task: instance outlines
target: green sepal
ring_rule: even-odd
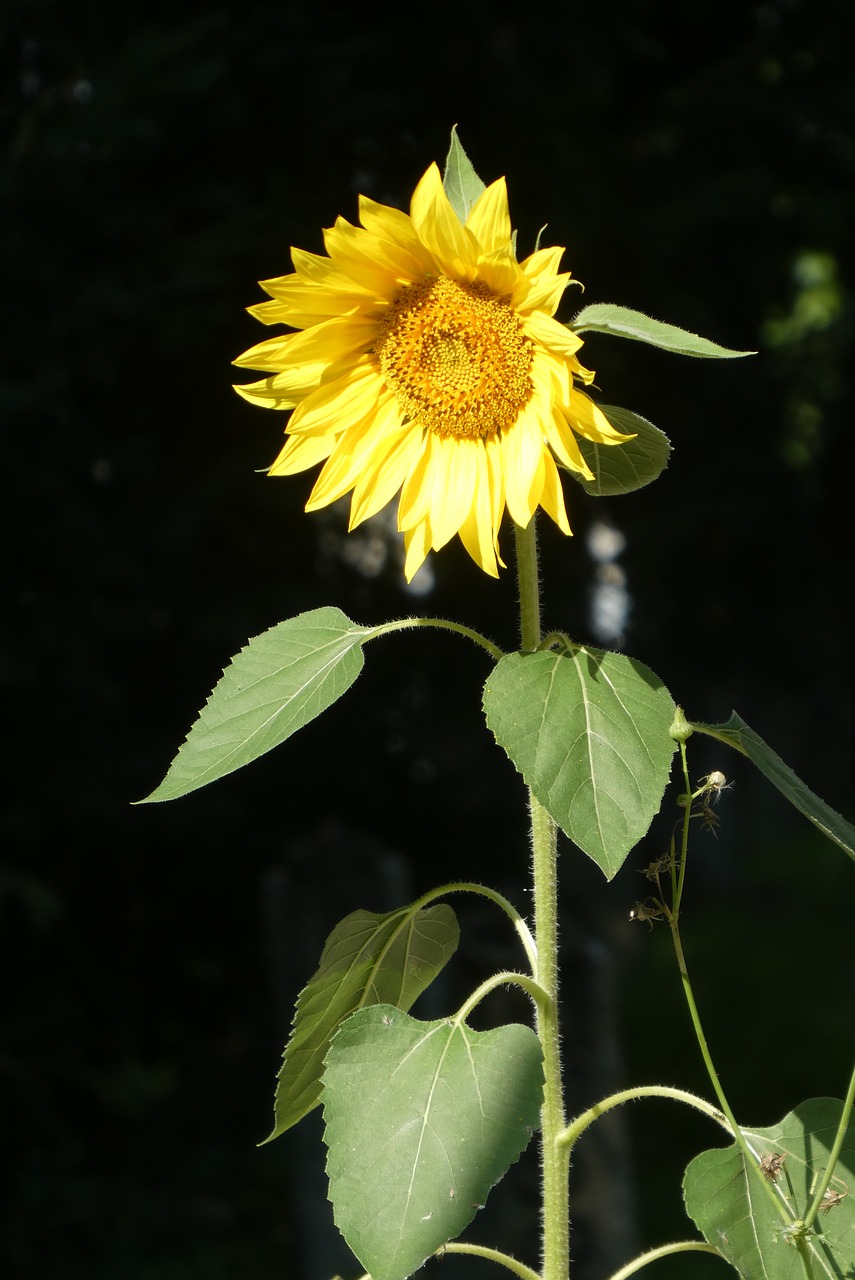
[[[345,917],[328,936],[318,968],[298,998],[292,1029],[277,1080],[273,1130],[264,1142],[272,1141],[308,1114],[321,1101],[323,1064],[332,1037],[342,1021],[361,1008],[382,1003],[407,1011],[443,968],[458,947],[459,929],[454,911],[444,903],[427,909],[416,904],[383,915],[360,910]]]
[[[176,799],[229,774],[276,747],[334,703],[355,681],[363,667],[362,645],[373,633],[373,628],[359,627],[336,608],[326,607],[298,615],[249,640],[225,670],[189,732],[161,784],[138,804]]]
[[[678,354],[700,358],[719,359],[740,358],[757,352],[729,349],[693,333],[654,319],[642,313],[617,305],[600,303],[585,307],[568,326],[575,333],[596,332],[638,341]]]
[[[566,835],[596,862],[610,880],[650,826],[668,782],[675,742],[670,733],[676,710],[670,694],[655,674],[635,659],[590,647],[572,646],[567,650],[509,654],[499,661],[485,684],[483,703],[487,724],[539,801]]]
[[[455,124],[451,131],[451,139],[443,177],[444,190],[461,223],[465,223],[474,204],[486,188],[484,183],[477,174],[460,141]]]
[[[842,1280],[855,1274],[855,1197],[847,1193],[855,1178],[855,1132],[851,1124],[828,1188],[825,1205],[807,1230],[801,1229],[820,1179],[828,1167],[829,1154],[836,1137],[842,1105],[837,1099],[819,1098],[805,1101],[775,1126],[742,1131],[752,1157],[750,1166],[739,1145],[705,1151],[689,1163],[682,1183],[687,1210],[708,1242],[716,1247],[745,1280],[803,1280],[807,1274],[825,1280]]]
[[[814,824],[821,832],[855,859],[855,827],[814,794],[783,760],[734,711],[727,722],[717,725],[692,722],[692,729],[722,741],[750,759],[790,803]]]
[[[576,438],[582,455],[594,475],[593,480],[588,480],[577,472],[568,469],[568,473],[592,496],[610,496],[633,492],[654,481],[667,468],[672,446],[664,433],[643,417],[629,410],[615,406],[599,405],[601,410],[615,429],[634,438],[617,445],[603,445],[580,436]]]
[[[330,1046],[323,1085],[327,1170],[335,1221],[354,1254],[374,1280],[404,1280],[449,1240],[458,1237],[485,1202],[490,1190],[522,1153],[539,1123],[543,1078],[541,1045],[531,1028],[514,1024],[479,1033],[452,1019],[421,1023],[389,1005],[361,1010],[343,1024]]]

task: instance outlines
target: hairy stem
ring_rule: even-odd
[[[544,1095],[541,1113],[542,1247],[541,1280],[566,1280],[569,1273],[569,1198],[568,1189],[569,1153],[559,1140],[565,1127],[558,1016],[558,913],[557,890],[557,834],[554,822],[529,790],[535,938],[537,956],[535,978],[545,997],[537,1004],[536,1023],[544,1060]],[[541,640],[540,600],[535,519],[525,529],[515,526],[519,591],[521,643],[524,652],[535,652]]]

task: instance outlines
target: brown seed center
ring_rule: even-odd
[[[507,300],[496,297],[484,286],[459,284],[445,277],[435,277],[407,286],[388,310],[375,351],[385,376],[405,417],[441,435],[468,438],[487,438],[512,425],[531,394],[532,345]]]

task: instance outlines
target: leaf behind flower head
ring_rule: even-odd
[[[448,199],[461,221],[465,223],[473,206],[486,187],[476,172],[460,142],[456,126],[452,127],[451,140],[443,178],[443,185]]]
[[[596,332],[638,341],[678,354],[700,358],[721,359],[740,358],[757,352],[729,349],[691,332],[657,320],[637,311],[617,305],[600,303],[586,306],[568,326],[575,333]]]
[[[583,457],[594,474],[594,480],[587,480],[576,472],[568,472],[591,496],[612,496],[635,491],[654,481],[667,468],[672,446],[664,433],[646,419],[631,411],[617,406],[601,405],[600,408],[614,428],[633,438],[619,445],[602,445],[580,436],[577,440]]]

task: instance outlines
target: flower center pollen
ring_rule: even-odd
[[[441,276],[408,285],[388,309],[375,350],[384,374],[406,418],[444,436],[485,439],[512,425],[531,394],[532,347],[508,301],[495,296],[482,284],[460,284]]]

